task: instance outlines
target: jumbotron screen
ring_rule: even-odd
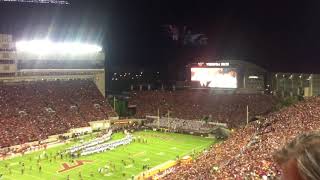
[[[237,88],[237,73],[235,69],[229,68],[211,68],[197,67],[193,67],[195,68],[191,68],[191,81],[199,81],[202,87],[223,88]]]

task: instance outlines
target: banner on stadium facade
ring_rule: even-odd
[[[12,35],[10,34],[0,34],[0,43],[3,43],[1,42],[6,43],[12,42]]]
[[[69,132],[71,133],[78,134],[91,133],[92,132],[92,128],[90,127],[81,127],[83,128],[78,128],[70,129]]]
[[[141,173],[134,179],[139,180],[151,179],[155,179],[153,178],[159,173],[163,172],[168,169],[176,165],[179,162],[172,160],[170,160],[164,163],[159,165],[152,168],[147,171]]]
[[[11,42],[0,42],[0,49],[3,50],[11,50],[15,48],[15,44]]]
[[[164,163],[159,165],[152,168],[147,171],[141,173],[137,176],[134,178],[137,180],[143,180],[150,179],[157,180],[169,174],[174,171],[175,167],[178,163],[184,164],[188,164],[191,163],[192,159],[192,157],[190,156],[185,156],[180,160],[170,160]]]
[[[13,73],[17,72],[17,65],[15,64],[11,64],[7,63],[9,64],[0,64],[0,73]],[[6,63],[8,62],[3,62]]]
[[[208,122],[208,124],[218,126],[227,127],[227,124],[226,123],[212,122]]]
[[[89,122],[90,126],[92,129],[93,130],[97,130],[100,129],[98,130],[107,129],[110,127],[110,120],[102,120],[100,121],[95,121]]]
[[[11,51],[0,51],[0,59],[3,60],[16,60],[16,53]]]

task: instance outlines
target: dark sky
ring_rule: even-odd
[[[195,0],[191,1],[169,0],[70,0],[71,5],[67,6],[22,4],[12,3],[0,3],[0,32],[9,32],[14,34],[17,39],[30,39],[48,36],[56,40],[78,40],[99,43],[104,46],[111,66],[133,66],[174,68],[178,66],[182,66],[198,56],[209,57],[213,59],[237,59],[253,62],[274,71],[315,72],[320,72],[320,11],[320,1],[255,1],[233,1]],[[205,47],[180,47],[171,42],[166,35],[162,26],[166,24],[175,24],[179,26],[189,26],[193,31],[204,33],[209,37],[209,44]]]

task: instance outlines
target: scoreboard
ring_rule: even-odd
[[[237,84],[238,84],[237,80],[238,78],[236,69],[231,67],[229,62],[219,62],[207,63],[203,63],[199,62],[201,63],[196,63],[191,65],[190,70],[191,77],[191,81],[199,83],[201,87],[218,88],[237,88]]]

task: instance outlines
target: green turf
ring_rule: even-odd
[[[68,175],[70,179],[80,179],[79,172],[81,172],[82,179],[131,179],[131,177],[138,174],[143,171],[143,165],[148,165],[151,167],[161,164],[169,160],[174,159],[178,156],[181,157],[185,155],[190,154],[195,151],[199,152],[216,142],[212,139],[209,139],[197,136],[171,133],[167,133],[148,131],[141,131],[133,133],[133,136],[137,138],[146,139],[148,143],[144,143],[135,141],[128,145],[121,146],[113,150],[98,154],[77,158],[74,160],[92,160],[92,163],[88,163],[66,172],[60,173],[56,172],[62,168],[62,163],[70,163],[68,158],[60,159],[60,157],[55,160],[52,157],[52,162],[45,158],[41,159],[40,162],[43,171],[39,172],[37,160],[42,151],[30,154],[4,161],[0,161],[0,174],[4,174],[0,180],[49,180],[62,179],[66,180]],[[46,154],[54,154],[69,147],[75,143],[71,143],[46,150]],[[98,169],[106,166],[111,166],[115,165],[115,170],[108,170],[108,172],[100,173],[99,174]],[[124,133],[116,133],[112,136],[112,140],[119,139],[124,137]],[[24,162],[25,166],[25,170],[23,176],[21,173],[21,166],[18,162]],[[125,160],[126,166],[123,164],[122,160]],[[4,168],[7,164],[10,168]],[[11,169],[11,175],[8,170],[8,169]],[[88,136],[84,139],[87,139],[91,136]]]

